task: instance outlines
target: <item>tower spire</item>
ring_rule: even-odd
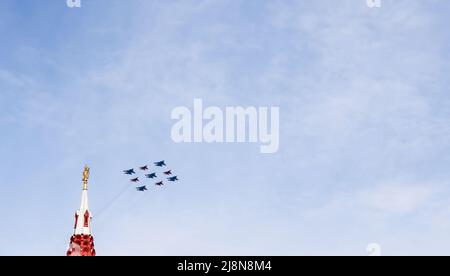
[[[76,211],[75,218],[74,233],[70,240],[69,248],[67,252],[67,256],[95,256],[96,254],[94,247],[94,241],[93,237],[91,233],[91,226],[92,216],[89,210],[88,199],[88,182],[90,174],[90,168],[86,165],[83,172],[83,187],[81,200],[80,209]]]

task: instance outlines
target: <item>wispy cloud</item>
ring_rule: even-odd
[[[70,216],[78,203],[79,171],[86,162],[92,166],[93,187],[91,191],[93,212],[123,188],[122,169],[155,159],[166,158],[184,175],[181,184],[160,192],[154,191],[141,200],[128,193],[112,207],[114,218],[110,214],[94,222],[100,254],[261,254],[364,254],[367,243],[380,240],[391,244],[384,252],[401,252],[411,240],[425,233],[419,248],[437,249],[426,246],[435,233],[443,233],[447,226],[438,224],[448,215],[446,206],[450,144],[448,138],[450,134],[448,86],[448,45],[445,31],[440,24],[448,21],[445,14],[436,13],[427,5],[448,8],[441,0],[431,4],[418,1],[385,1],[381,9],[368,9],[364,0],[338,1],[167,1],[92,2],[72,14],[63,7],[60,21],[49,43],[28,37],[32,29],[15,36],[0,26],[0,34],[18,49],[0,67],[0,119],[13,118],[15,122],[2,129],[2,173],[9,174],[17,162],[31,164],[28,174],[13,175],[8,190],[13,199],[29,200],[27,205],[3,196],[1,208],[16,208],[21,219],[29,212],[52,213],[60,219],[52,223],[57,241],[44,252],[64,252],[72,220]],[[206,105],[280,105],[281,151],[272,157],[262,157],[252,145],[175,145],[170,138],[170,112],[177,105],[191,106],[194,98],[202,98]],[[14,26],[12,19],[26,11],[10,7],[3,18],[8,26]],[[42,254],[42,250],[24,244],[15,247],[32,254]],[[45,231],[46,220],[37,215],[33,229]],[[11,215],[9,229],[19,228],[22,222]],[[124,235],[135,238],[125,241],[116,237]],[[39,17],[42,27],[51,24]],[[13,243],[21,244],[18,235]],[[20,194],[12,185],[20,187]],[[7,254],[7,246],[0,253]]]

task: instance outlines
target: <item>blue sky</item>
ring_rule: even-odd
[[[64,255],[72,231],[74,211],[79,207],[82,168],[87,163],[91,168],[90,200],[97,251],[102,255],[367,255],[366,245],[373,242],[379,243],[385,255],[450,254],[450,169],[450,105],[449,86],[450,34],[448,30],[450,6],[449,1],[384,0],[380,9],[368,9],[365,0],[275,1],[248,0],[225,1],[83,0],[80,9],[67,9],[64,0],[2,0],[0,4],[0,170],[1,180],[0,207],[2,214],[0,255]],[[174,144],[170,136],[172,109],[178,106],[192,107],[194,98],[201,98],[206,106],[280,106],[280,150],[275,154],[263,155],[255,144]],[[165,159],[183,180],[162,189],[152,189],[146,194],[134,193],[132,186],[102,214],[95,214],[130,183],[121,170]]]

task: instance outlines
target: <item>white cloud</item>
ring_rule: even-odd
[[[350,191],[334,193],[331,197],[317,208],[311,208],[303,213],[308,217],[332,217],[335,219],[350,220],[354,223],[374,223],[375,220],[383,224],[388,222],[393,217],[401,217],[406,215],[423,213],[421,211],[428,212],[431,208],[435,208],[433,201],[438,193],[443,188],[436,183],[419,183],[413,180],[397,179],[395,180],[383,181],[361,186],[367,188],[356,188]]]
[[[372,189],[367,190],[357,193],[358,203],[365,207],[393,215],[399,215],[411,213],[416,211],[425,204],[430,203],[428,200],[434,195],[435,191],[429,185],[423,184],[417,185],[413,183],[409,184],[403,183],[388,182],[380,185]]]

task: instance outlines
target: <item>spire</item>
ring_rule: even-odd
[[[88,182],[90,174],[90,170],[88,166],[85,166],[83,174],[83,187],[81,199],[80,209],[76,211],[75,216],[74,234],[71,238],[69,249],[67,253],[68,256],[95,256],[95,252],[92,234],[91,233],[91,227],[92,215],[89,210],[88,199]]]

